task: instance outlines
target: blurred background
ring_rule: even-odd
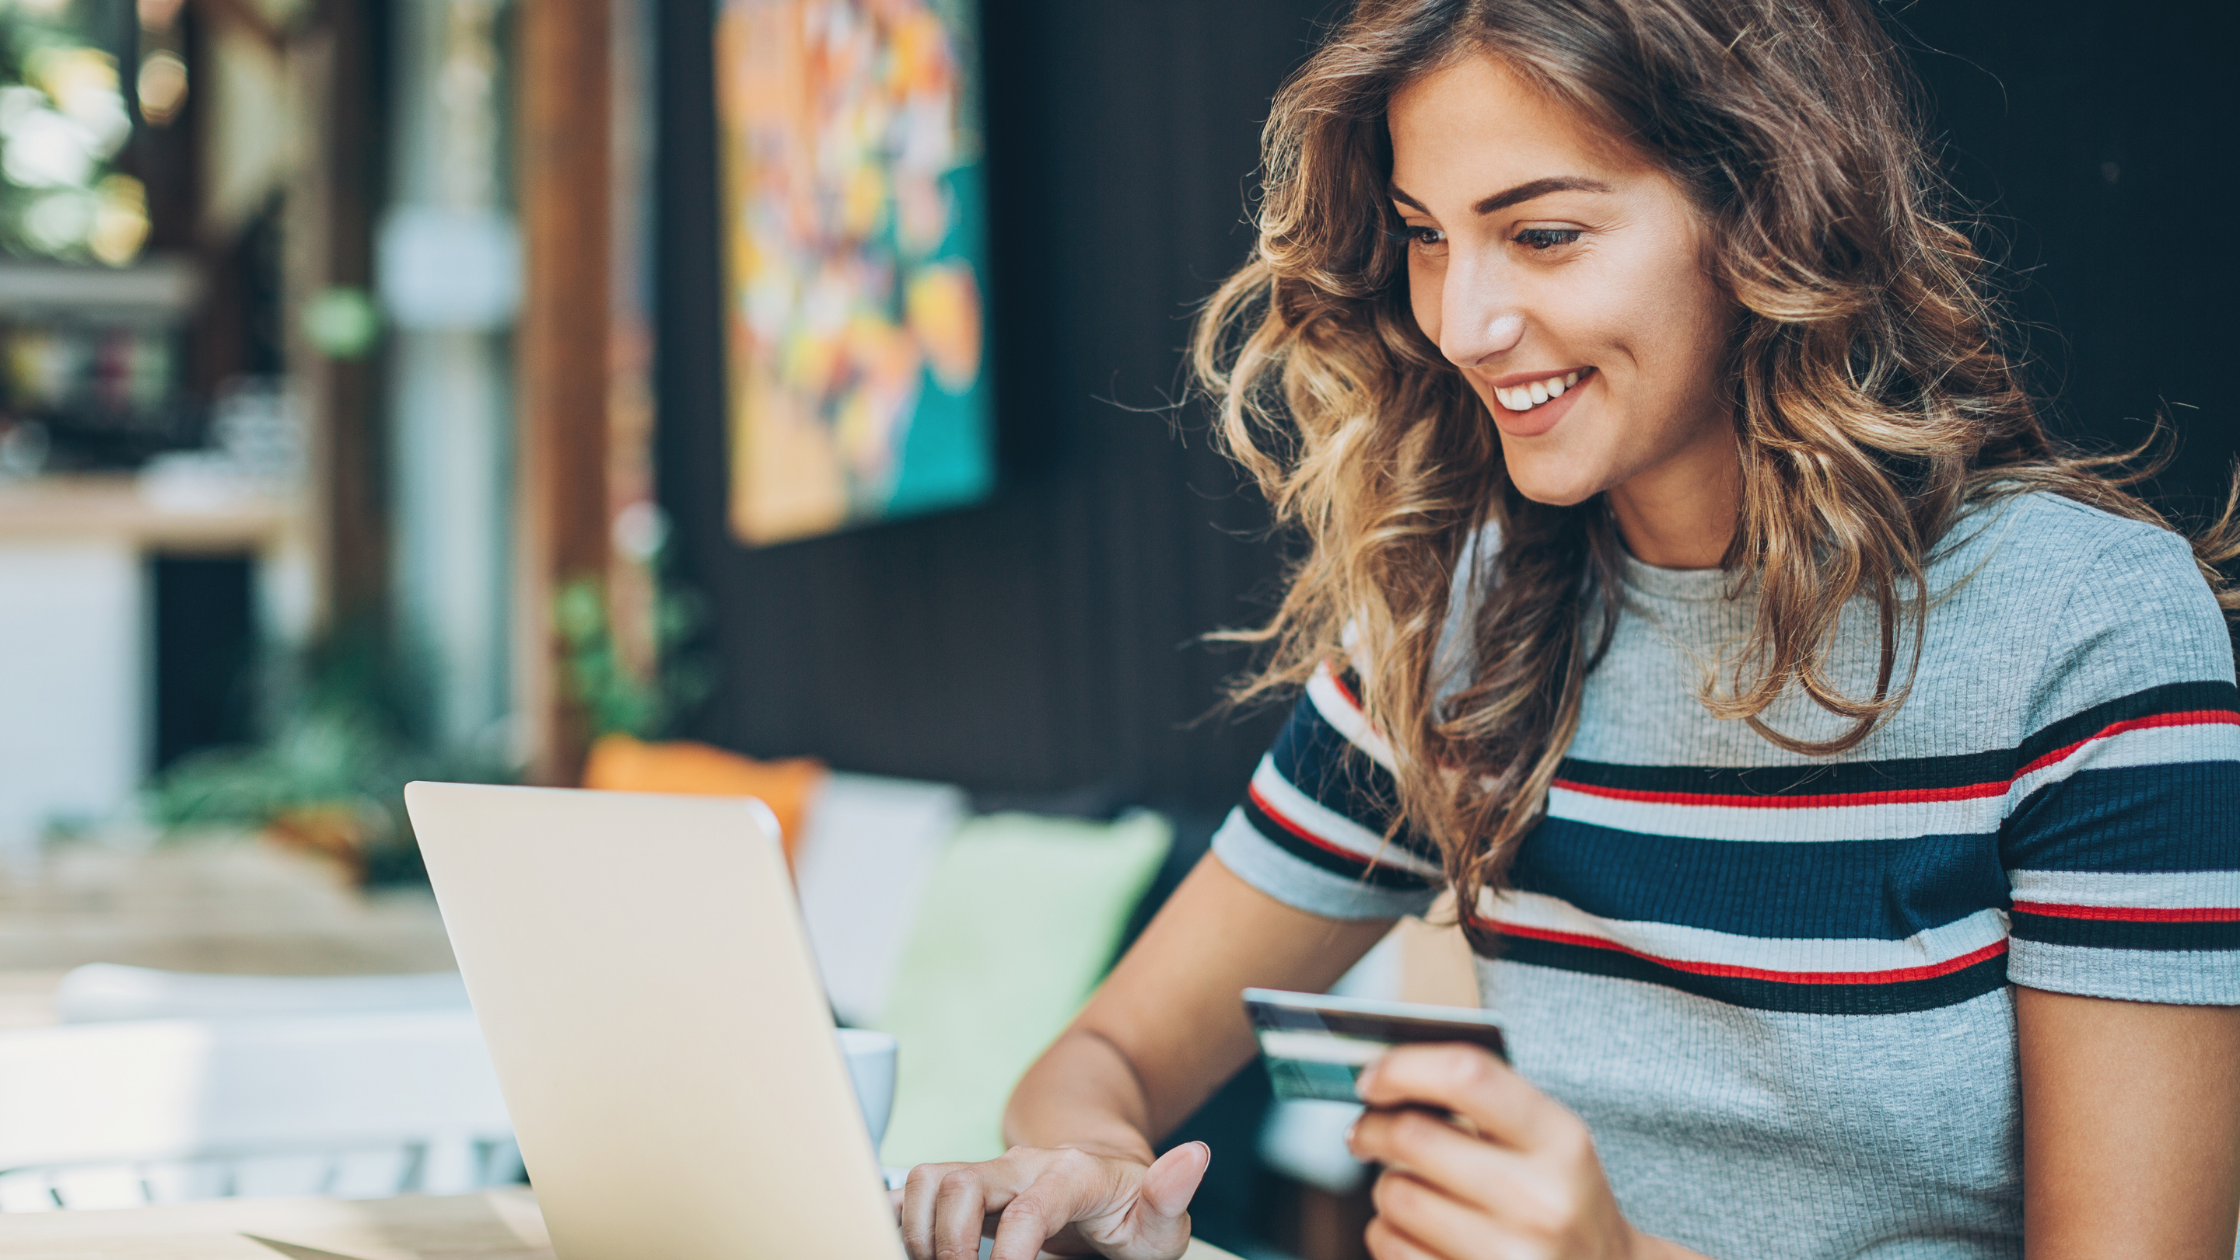
[[[1340,8],[1318,0],[568,0],[0,0],[0,1036],[73,1018],[64,979],[85,963],[243,977],[435,975],[450,965],[396,793],[412,777],[760,793],[786,817],[809,922],[841,1018],[898,1032],[905,1073],[886,1159],[963,1158],[994,1138],[986,1112],[1205,845],[1282,715],[1214,713],[1221,681],[1248,663],[1197,638],[1265,615],[1285,556],[1262,505],[1210,446],[1181,365],[1191,310],[1245,254],[1258,133],[1270,95]],[[1936,135],[2024,331],[2032,379],[2062,433],[2101,448],[2140,441],[2159,414],[2177,440],[2155,501],[2196,520],[2221,500],[2240,436],[2227,350],[2240,332],[2224,224],[2239,199],[2227,5],[1922,0],[1886,6],[1917,58]],[[1365,1206],[1329,1119],[1273,1111],[1249,1072],[1183,1133],[1216,1141],[1200,1227],[1253,1254],[1350,1255]],[[1448,941],[1399,938],[1348,982],[1361,991],[1468,1000]],[[1050,943],[1041,971],[1016,975],[1020,935]],[[921,1081],[974,1079],[939,1106]],[[919,905],[961,906],[983,937]]]

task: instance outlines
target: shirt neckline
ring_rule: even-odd
[[[1628,554],[1622,558],[1622,580],[1627,587],[1653,598],[1695,602],[1714,602],[1724,600],[1737,576],[1721,568],[1695,569],[1664,568],[1645,563]]]

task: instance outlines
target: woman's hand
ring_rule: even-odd
[[[1484,1050],[1460,1044],[1395,1048],[1363,1073],[1357,1087],[1369,1107],[1348,1138],[1355,1157],[1386,1166],[1372,1193],[1377,1212],[1365,1235],[1372,1255],[1379,1260],[1636,1260],[1691,1254],[1638,1232],[1623,1217],[1604,1177],[1585,1123]],[[1477,1132],[1440,1118],[1450,1112]]]
[[[1175,1148],[1149,1165],[1137,1158],[1092,1154],[1080,1149],[1015,1147],[995,1160],[974,1164],[925,1164],[913,1168],[895,1202],[909,1260],[976,1260],[989,1215],[998,1217],[991,1260],[1032,1260],[1047,1250],[1062,1255],[1096,1254],[1120,1260],[1177,1260],[1190,1243],[1189,1203],[1210,1162],[1210,1149],[1194,1141]]]

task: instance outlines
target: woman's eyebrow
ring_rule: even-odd
[[[1613,191],[1608,184],[1584,177],[1558,176],[1529,181],[1483,199],[1472,205],[1473,213],[1482,216],[1510,206],[1556,192],[1575,191],[1606,193]],[[1392,183],[1387,189],[1392,199],[1427,214],[1427,206]]]
[[[1417,199],[1403,191],[1395,184],[1388,184],[1389,197],[1422,213],[1429,213],[1427,207]]]

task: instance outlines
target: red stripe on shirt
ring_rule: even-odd
[[[2152,715],[2114,723],[2084,739],[2042,755],[2016,773],[2018,778],[2065,759],[2086,744],[2133,730],[2181,726],[2226,724],[2240,726],[2240,713],[2227,710],[2197,710],[2186,712]]]
[[[1479,921],[1501,934],[1607,950],[1636,957],[1667,968],[1692,974],[1804,984],[1878,984],[1929,979],[1949,974],[2007,952],[2007,942],[2002,939],[1964,955],[1940,963],[1875,971],[1841,972],[1793,972],[1716,963],[1676,960],[1645,953],[1600,937],[1506,923],[1497,921]]]
[[[1363,709],[1358,697],[1346,683],[1338,672],[1325,666],[1324,672],[1342,700],[1358,713]]]
[[[2014,902],[2012,909],[2016,913],[2084,920],[2139,922],[2240,922],[2240,907],[2138,907],[2070,905],[2050,903]]]
[[[1343,847],[1319,835],[1274,807],[1256,785],[1247,785],[1247,796],[1266,816],[1299,838],[1317,847],[1366,867],[1374,864],[1371,859],[1351,849]]]
[[[1813,795],[1760,795],[1693,793],[1630,789],[1587,784],[1565,779],[1554,780],[1554,786],[1594,796],[1645,803],[1744,808],[1821,808],[1926,803],[1988,798],[2007,794],[2015,780],[2063,760],[2090,743],[2134,730],[2220,724],[2240,726],[2240,714],[2220,709],[2147,716],[2114,723],[2093,735],[2039,757],[2008,779],[1947,787]]]

